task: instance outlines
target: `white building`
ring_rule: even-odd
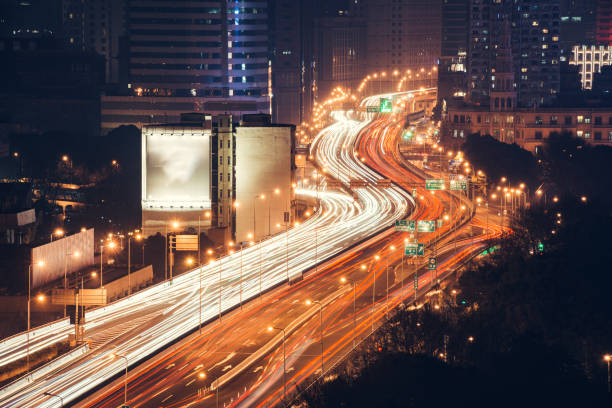
[[[592,89],[593,83],[593,78],[595,74],[601,72],[601,66],[612,65],[612,46],[608,45],[608,46],[601,45],[597,46],[593,45],[575,45],[572,50],[572,56],[569,63],[572,65],[578,65],[581,76],[581,84],[583,89]]]
[[[284,230],[286,224],[291,218],[287,219],[285,213],[290,214],[293,196],[293,187],[294,145],[293,141],[295,129],[294,125],[271,125],[268,115],[244,115],[242,125],[236,128],[236,165],[235,169],[236,203],[236,225],[235,237],[237,242],[256,241]]]

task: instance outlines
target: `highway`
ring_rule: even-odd
[[[413,274],[418,271],[419,297],[431,288],[436,272],[423,269],[423,259],[417,267],[402,262],[402,247],[407,234],[390,231],[344,254],[294,286],[283,286],[248,304],[242,311],[236,310],[224,317],[219,324],[207,325],[202,335],[195,335],[132,370],[129,376],[127,399],[129,404],[146,407],[227,406],[272,406],[281,404],[284,396],[282,334],[279,330],[268,331],[269,326],[286,329],[285,349],[287,373],[287,393],[294,393],[296,385],[304,385],[321,373],[321,359],[324,372],[332,367],[383,320],[387,312],[405,300],[414,299]],[[349,113],[336,112],[336,123],[321,132],[312,148],[320,168],[347,183],[362,173],[370,183],[380,179],[365,165],[406,186],[423,185],[416,169],[407,170],[393,149],[396,125],[388,120],[362,121],[351,119]],[[473,222],[480,230],[479,236],[469,237],[460,231],[454,231],[452,223],[444,227],[438,234],[451,233],[437,246],[438,278],[444,278],[466,259],[483,248],[483,241],[500,233],[492,218],[486,235],[479,214]],[[421,186],[421,203],[412,217],[430,219],[442,216],[445,211],[460,220],[467,211],[461,210],[464,200],[456,197],[427,194]],[[123,381],[119,377],[114,383],[81,403],[78,407],[114,407],[123,402]],[[422,234],[421,239],[426,242],[439,236],[435,234]],[[453,199],[454,209],[448,203],[445,210],[445,199]],[[310,305],[305,304],[308,299],[320,302]],[[323,353],[321,353],[321,328],[323,336]],[[359,197],[368,199],[366,190]],[[392,158],[384,157],[387,151]],[[372,297],[374,281],[376,289]]]
[[[60,407],[59,398],[44,393],[60,395],[67,404],[123,370],[126,358],[130,365],[145,358],[197,327],[201,321],[205,323],[217,319],[220,315],[257,297],[267,290],[309,270],[317,263],[334,256],[358,242],[379,232],[407,213],[412,198],[399,187],[379,189],[372,184],[356,190],[356,198],[340,191],[326,190],[324,179],[316,190],[303,190],[297,192],[319,197],[320,207],[315,215],[299,226],[255,245],[174,278],[171,282],[164,282],[109,305],[86,312],[85,339],[91,346],[90,352],[69,362],[49,375],[27,382],[20,387],[4,393],[0,390],[0,406]],[[381,177],[352,156],[350,148],[336,161],[336,152],[341,151],[343,145],[354,143],[361,129],[370,122],[338,117],[337,122],[320,133],[315,144],[316,161],[324,168],[336,162],[336,171],[373,184]],[[25,344],[8,351],[11,355],[17,357],[25,353]],[[41,337],[32,342],[31,347],[43,347],[46,339]]]

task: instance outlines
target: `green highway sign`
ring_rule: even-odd
[[[380,98],[380,108],[379,112],[382,113],[391,113],[392,111],[392,101],[388,99],[384,98]]]
[[[423,256],[424,254],[424,245],[423,243],[419,243],[413,242],[415,243],[409,243],[405,244],[405,255],[412,256]]]
[[[366,112],[369,113],[378,113],[379,111],[379,107],[377,106],[367,106],[366,108]]]
[[[413,135],[412,131],[410,130],[406,130],[403,135],[403,139],[405,140],[409,140],[412,139]]]
[[[416,223],[415,220],[397,220],[395,223],[395,229],[396,231],[407,232],[414,232],[416,227]]]
[[[428,269],[431,270],[435,270],[437,267],[437,262],[435,257],[430,257],[429,260],[428,265]]]
[[[445,184],[444,179],[427,179],[425,180],[426,184],[426,189],[429,190],[444,190],[445,186]]]
[[[450,183],[450,190],[455,191],[466,191],[467,189],[467,181],[465,180],[451,180]]]
[[[434,232],[435,230],[435,226],[436,222],[434,221],[418,220],[417,227],[417,231],[420,232]]]

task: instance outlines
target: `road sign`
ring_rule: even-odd
[[[100,288],[98,289],[83,289],[79,290],[78,295],[78,299],[79,305],[84,306],[88,306],[103,305],[107,304],[107,288]]]
[[[414,199],[417,195],[417,190],[418,189],[414,188],[412,190],[412,196]]]
[[[175,249],[178,251],[197,251],[199,246],[198,243],[198,237],[197,233],[192,235],[176,235],[174,238]]]
[[[403,138],[404,140],[408,140],[412,139],[413,135],[413,132],[410,130],[406,130],[403,134]]]
[[[441,228],[443,225],[443,219],[439,219],[438,221],[437,219],[437,228]]]
[[[392,101],[388,99],[384,98],[380,98],[380,108],[379,112],[382,113],[391,113],[392,111]]]
[[[467,181],[465,180],[452,180],[451,178],[450,183],[450,190],[455,191],[466,191],[467,189]]]
[[[435,221],[418,220],[417,227],[417,231],[420,232],[434,232],[435,230]]]
[[[396,231],[407,232],[414,232],[415,230],[416,224],[415,220],[397,220],[395,223],[395,229]]]
[[[412,256],[423,256],[424,254],[424,244],[422,243],[418,243],[414,242],[416,243],[409,243],[405,244],[405,255]]]
[[[435,270],[437,267],[437,262],[435,257],[430,257],[429,260],[428,265],[428,269],[431,270]]]
[[[367,106],[366,108],[366,112],[371,113],[378,113],[380,108],[377,106]]]
[[[445,188],[445,184],[444,179],[426,179],[426,189],[429,190],[442,190]]]

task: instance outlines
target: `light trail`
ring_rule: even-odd
[[[328,259],[355,244],[389,226],[397,219],[405,216],[412,198],[400,188],[379,189],[373,186],[382,177],[353,157],[354,145],[360,132],[370,121],[358,121],[345,114],[337,113],[335,123],[322,131],[312,146],[318,165],[330,174],[338,174],[341,182],[348,186],[351,179],[365,181],[367,185],[354,191],[356,199],[343,193],[326,191],[322,182],[323,191],[302,191],[305,195],[318,196],[321,205],[315,215],[296,228],[279,234],[259,244],[244,249],[242,254],[244,267],[240,269],[240,253],[238,252],[176,277],[170,282],[164,282],[102,308],[87,312],[84,326],[87,340],[93,344],[92,351],[84,357],[78,358],[44,378],[33,381],[8,395],[1,395],[1,407],[56,407],[60,404],[57,398],[45,396],[45,392],[60,395],[68,403],[124,370],[124,360],[110,358],[113,353],[124,356],[132,363],[143,359],[197,327],[199,323],[199,290],[200,278],[203,289],[202,314],[204,322],[215,320],[218,315],[260,295],[261,292],[302,274],[313,267],[317,261]],[[25,352],[22,348],[13,351],[18,354]]]

